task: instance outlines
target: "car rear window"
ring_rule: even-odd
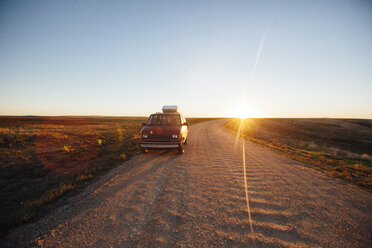
[[[165,126],[180,125],[181,123],[180,115],[178,114],[156,114],[150,116],[147,122],[147,125],[154,126]]]

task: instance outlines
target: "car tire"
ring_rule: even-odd
[[[184,150],[182,146],[178,148],[178,154],[183,154],[184,152]]]

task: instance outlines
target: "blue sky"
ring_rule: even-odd
[[[0,115],[146,115],[160,110],[163,104],[177,104],[186,116],[231,116],[240,115],[270,117],[331,117],[372,118],[372,1],[84,1],[0,1]]]

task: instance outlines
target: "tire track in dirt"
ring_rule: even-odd
[[[188,144],[185,148],[185,154],[179,156],[176,152],[156,151],[135,157],[110,172],[95,183],[91,185],[80,195],[73,197],[63,206],[43,218],[13,230],[0,243],[4,247],[201,247],[371,247],[371,213],[372,201],[371,194],[333,178],[329,178],[320,172],[235,136],[223,128],[224,120],[201,123],[190,127]],[[244,141],[245,149],[245,163],[249,203],[251,214],[251,222],[248,215],[244,181],[242,147]],[[252,223],[253,233],[250,227]]]

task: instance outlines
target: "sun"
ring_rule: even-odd
[[[246,106],[239,106],[231,111],[230,116],[235,118],[239,118],[243,120],[249,118],[255,118],[259,117],[259,114],[250,107]]]

